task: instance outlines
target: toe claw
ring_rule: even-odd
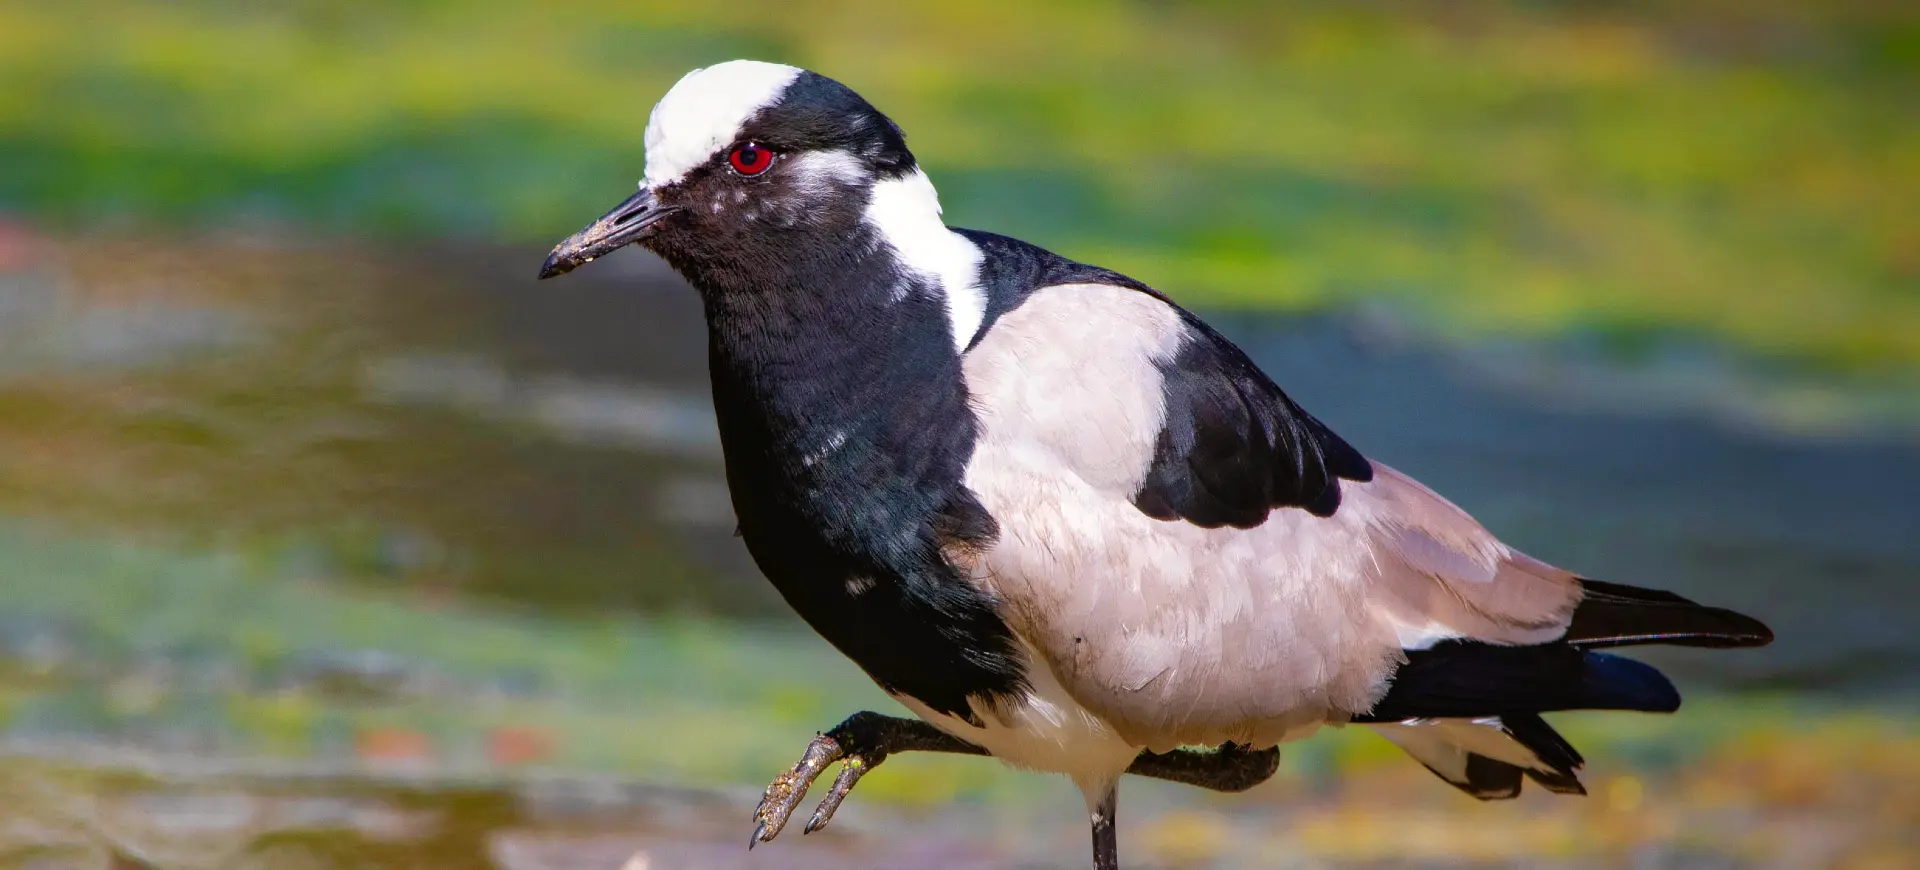
[[[777,776],[765,791],[751,818],[757,823],[749,844],[749,850],[758,843],[769,842],[782,831],[799,801],[803,799],[809,787],[825,767],[845,756],[844,750],[830,737],[821,734],[810,745],[800,761],[792,769]]]
[[[846,758],[841,769],[804,829],[802,834],[808,834],[824,828],[834,815],[841,804],[860,779],[884,758],[884,753],[872,756],[853,754]]]
[[[766,790],[753,815],[757,825],[749,845],[770,841],[779,835],[809,788],[827,767],[838,760],[842,766],[825,795],[801,830],[804,836],[825,828],[859,779],[882,762],[897,747],[891,746],[884,726],[895,721],[869,713],[857,714],[832,731],[817,736],[794,767],[776,777]],[[929,748],[921,744],[912,744],[901,748]],[[976,752],[969,744],[961,743],[962,748]]]

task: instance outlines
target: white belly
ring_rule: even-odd
[[[922,719],[952,735],[986,749],[994,757],[1016,767],[1038,771],[1065,773],[1089,794],[1102,794],[1126,769],[1144,748],[1122,740],[1115,730],[1069,697],[1044,662],[1035,661],[1030,647],[1023,650],[1027,655],[1029,692],[997,709],[974,703],[974,715],[983,725],[976,726],[954,716],[938,713],[910,697],[894,696]]]

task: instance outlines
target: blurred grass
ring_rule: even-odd
[[[1009,232],[1133,273],[1188,300],[1210,304],[1305,306],[1360,298],[1390,301],[1459,328],[1640,332],[1676,328],[1713,334],[1756,353],[1855,371],[1920,364],[1920,10],[1900,3],[1469,2],[1412,11],[1380,4],[1202,2],[901,4],[856,0],[778,4],[536,2],[228,2],[40,4],[0,1],[0,204],[75,225],[122,219],[413,237],[455,234],[534,242],[558,238],[614,200],[638,175],[646,107],[685,69],[741,55],[804,64],[848,82],[902,122],[943,190],[952,222]]]

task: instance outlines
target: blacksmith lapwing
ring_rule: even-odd
[[[864,773],[897,751],[988,754],[1016,767],[1068,774],[1089,803],[1096,868],[1115,868],[1115,785],[1126,772],[1235,792],[1272,775],[1280,745],[1327,726],[1363,722],[1451,784],[1479,799],[1513,798],[1528,778],[1552,792],[1579,793],[1581,757],[1540,715],[1572,709],[1674,711],[1680,696],[1655,668],[1597,650],[1644,643],[1746,648],[1772,640],[1761,622],[1668,593],[1583,578],[1515,551],[1435,492],[1360,453],[1294,402],[1224,336],[1141,281],[1000,235],[945,226],[935,191],[895,123],[841,83],[791,66],[736,60],[688,73],[651,110],[640,191],[552,251],[540,274],[551,278],[633,242],[663,257],[700,292],[706,314],[713,395],[738,527],[755,561],[796,612],[919,719],[859,713],[812,741],[798,765],[772,782],[754,816],[753,843],[775,838],[815,778],[836,761],[843,766],[805,830],[820,829]]]

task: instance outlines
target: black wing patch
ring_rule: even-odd
[[[988,301],[975,341],[985,336],[996,319],[1017,307],[1038,288],[1071,283],[1097,283],[1129,288],[1152,295],[1180,313],[1189,335],[1175,358],[1161,365],[1167,412],[1150,471],[1133,500],[1138,509],[1159,520],[1182,519],[1204,527],[1258,527],[1275,507],[1299,507],[1321,516],[1331,516],[1340,504],[1339,480],[1370,481],[1374,470],[1365,458],[1291,400],[1235,345],[1146,285],[1124,275],[1073,261],[1016,239],[962,228],[959,232],[985,252],[979,279]]]
[[[1285,395],[1240,349],[1189,314],[1185,319],[1190,334],[1173,358],[1161,364],[1166,410],[1152,465],[1133,502],[1145,514],[1161,520],[1183,519],[1205,528],[1260,526],[1274,508],[1299,507],[1321,517],[1333,515],[1341,502],[1340,480],[1371,481],[1374,471],[1366,458]]]

